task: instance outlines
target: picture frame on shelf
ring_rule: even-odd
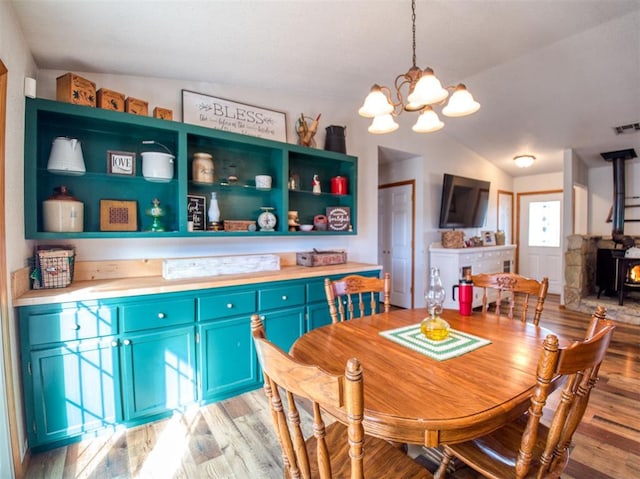
[[[137,231],[138,227],[137,222],[137,201],[129,200],[112,200],[100,199],[100,231],[118,231],[122,232],[129,231]]]
[[[491,231],[482,231],[481,234],[482,242],[483,246],[495,246],[496,244],[495,233]]]
[[[136,172],[136,153],[132,152],[112,150],[107,150],[107,173],[115,175],[135,176]]]
[[[182,122],[186,123],[220,130],[229,131],[255,137],[270,139],[283,142],[287,141],[286,113],[264,108],[183,89],[182,94]]]
[[[349,231],[351,227],[350,207],[339,206],[326,207],[326,214],[328,226],[328,231]]]

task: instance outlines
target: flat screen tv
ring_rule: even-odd
[[[484,225],[488,205],[490,182],[448,174],[444,174],[442,189],[442,196],[439,223],[439,228],[463,228],[480,227]]]

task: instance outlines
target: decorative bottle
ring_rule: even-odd
[[[216,192],[212,192],[209,206],[208,211],[208,217],[210,224],[215,225],[220,222],[220,211],[218,203],[217,196]]]
[[[448,337],[449,333],[449,325],[445,320],[440,317],[442,311],[445,298],[445,291],[440,278],[439,269],[431,266],[429,280],[425,294],[425,300],[427,309],[429,313],[429,317],[425,318],[421,323],[421,331],[428,339],[435,340],[442,340]]]

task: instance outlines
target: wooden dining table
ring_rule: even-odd
[[[314,364],[331,373],[343,375],[347,359],[357,357],[363,366],[365,406],[363,424],[367,434],[400,443],[418,444],[430,447],[472,439],[494,430],[526,411],[536,384],[536,367],[544,338],[552,332],[544,328],[504,317],[476,312],[466,317],[453,310],[445,310],[442,315],[454,330],[488,340],[489,344],[456,357],[440,361],[391,340],[379,333],[410,325],[416,325],[428,315],[425,309],[405,309],[377,314],[317,328],[301,336],[292,346],[290,354],[299,361]],[[343,409],[327,406],[327,412],[346,424]]]

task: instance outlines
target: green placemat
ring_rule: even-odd
[[[441,361],[459,356],[491,343],[491,341],[466,333],[451,328],[449,337],[444,340],[438,341],[428,339],[420,332],[420,324],[417,324],[380,332],[379,334],[386,338],[436,360]]]

